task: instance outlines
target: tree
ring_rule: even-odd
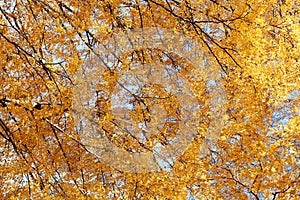
[[[0,63],[0,74],[1,90],[0,101],[1,199],[187,199],[298,199],[300,194],[299,147],[299,68],[299,2],[290,0],[253,1],[185,0],[138,0],[134,1],[118,0],[89,1],[69,0],[13,0],[0,3]],[[95,86],[97,100],[94,105],[94,117],[103,135],[125,152],[154,151],[155,142],[167,147],[172,139],[177,136],[183,110],[183,101],[157,84],[147,84],[140,86],[127,102],[134,107],[112,112],[112,101],[122,101],[111,94],[122,89],[122,84],[141,71],[139,67],[151,64],[168,66],[190,83],[194,96],[201,108],[201,112],[195,116],[199,124],[187,149],[173,162],[155,172],[123,171],[110,166],[94,154],[81,138],[82,130],[74,120],[74,89],[79,81],[77,76],[81,69],[93,69],[87,64],[103,57],[97,57],[97,49],[116,34],[126,34],[135,29],[155,28],[174,31],[194,40],[201,48],[201,54],[207,58],[204,65],[207,69],[213,66],[224,88],[222,92],[225,99],[225,123],[213,143],[207,142],[207,130],[215,117],[214,106],[208,102],[215,95],[209,88],[209,81],[203,79],[195,66],[176,54],[159,49],[137,49],[114,60],[109,60],[100,80]],[[141,140],[129,131],[120,131],[122,123],[115,120],[116,113],[127,113],[133,124],[141,124],[146,130],[146,136]],[[156,117],[163,109],[169,121],[159,126],[163,118]],[[160,126],[155,133],[147,132],[148,125],[154,127]],[[204,155],[199,148],[207,143],[208,150]],[[123,71],[135,68],[131,74]]]

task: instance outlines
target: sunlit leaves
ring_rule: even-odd
[[[195,197],[201,199],[299,199],[299,153],[299,89],[300,85],[299,56],[299,3],[293,0],[251,1],[215,1],[209,0],[189,1],[155,0],[143,1],[100,1],[13,0],[0,3],[0,137],[0,173],[0,199],[182,199]],[[139,95],[129,100],[132,107],[128,114],[132,124],[143,124],[160,128],[155,132],[151,132],[148,137],[138,140],[125,131],[120,131],[118,126],[128,122],[117,120],[117,111],[113,112],[111,96],[118,92],[116,88],[118,82],[126,70],[139,64],[154,64],[174,67],[187,82],[202,110],[197,116],[200,121],[192,142],[180,158],[157,173],[132,173],[122,172],[105,165],[80,142],[80,127],[76,127],[72,115],[73,90],[77,80],[75,75],[91,54],[96,53],[97,47],[113,34],[143,27],[153,27],[169,29],[182,33],[198,42],[210,62],[204,66],[214,65],[218,67],[218,73],[225,88],[226,106],[226,122],[216,144],[209,144],[210,149],[204,155],[200,147],[207,142],[207,131],[212,118],[211,92],[200,71],[172,52],[165,52],[161,49],[139,49],[134,52],[128,52],[109,69],[105,70],[96,89],[99,93],[94,103],[94,112],[100,127],[106,131],[105,135],[118,146],[128,151],[152,151],[157,141],[165,144],[177,135],[183,105],[179,102],[188,102],[190,95],[178,97],[158,84],[149,84],[139,88]],[[171,120],[162,125],[163,118],[155,117],[161,112]],[[193,69],[196,76],[189,74]]]

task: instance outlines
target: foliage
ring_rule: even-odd
[[[300,86],[299,55],[300,44],[299,7],[297,0],[268,0],[263,1],[243,0],[137,0],[133,1],[121,0],[90,0],[86,1],[74,0],[11,0],[0,3],[0,82],[1,86],[0,101],[0,164],[0,199],[184,199],[188,198],[209,199],[299,199],[300,195],[299,161],[300,157],[299,130],[300,126],[298,90]],[[176,31],[194,39],[203,47],[203,52],[219,70],[225,90],[226,102],[226,123],[215,146],[206,156],[201,156],[199,148],[204,142],[205,134],[209,121],[202,124],[191,145],[177,161],[167,169],[162,169],[157,173],[144,173],[123,172],[106,165],[93,154],[80,141],[79,130],[75,128],[72,112],[73,89],[76,82],[76,74],[87,58],[100,45],[113,34],[143,27],[158,27]],[[172,136],[177,129],[174,123],[172,131],[163,133],[142,144],[129,136],[116,144],[123,148],[139,149],[144,144],[151,150],[153,141]],[[141,50],[132,54],[132,61],[139,60],[158,62],[165,54],[157,50]],[[192,83],[199,101],[206,105],[209,93],[201,81]],[[95,106],[98,110],[99,126],[109,115],[109,101],[105,100],[105,105],[99,100]],[[107,84],[98,86],[109,94],[117,75],[112,71],[105,74]],[[170,116],[176,114],[177,99],[160,100]],[[136,120],[150,120],[148,115],[140,102],[136,101]],[[209,108],[205,107],[201,117],[209,118]],[[173,57],[177,63],[177,56],[169,56],[164,62],[171,63]],[[111,138],[112,130],[108,129],[106,135]],[[144,104],[150,106],[152,101],[148,99]],[[165,92],[157,90],[163,96]]]

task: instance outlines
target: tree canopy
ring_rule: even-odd
[[[128,0],[9,0],[0,3],[0,162],[0,199],[7,199],[262,199],[300,199],[300,156],[299,129],[300,45],[299,2],[295,0]],[[87,90],[78,90],[78,85],[86,82],[86,75],[92,73],[105,58],[106,64],[96,82],[84,87],[93,89],[95,97],[90,114],[101,134],[122,151],[132,155],[144,152],[154,152],[156,143],[168,149],[184,125],[192,137],[188,144],[176,159],[154,171],[124,170],[109,164],[82,140],[85,123],[76,118],[76,100],[85,97]],[[174,44],[183,36],[197,43],[202,59],[202,68],[171,49],[153,46],[143,46],[111,57],[105,54],[99,55],[99,48],[114,49],[111,54],[123,51],[122,41],[111,42],[117,36],[148,29],[153,30],[167,30],[180,36]],[[147,83],[134,89],[133,83],[140,84],[138,77],[146,77],[147,70],[153,74]],[[205,70],[213,71],[219,82],[215,82],[205,78]],[[155,40],[155,35],[151,34],[130,38],[134,41],[144,37],[143,41]],[[220,84],[222,88],[217,94],[222,96],[222,101],[211,103]],[[186,112],[188,105],[199,106],[199,111]],[[168,70],[168,80],[159,66],[165,66]],[[145,133],[144,137],[138,138],[135,130]],[[126,92],[130,93],[131,98],[121,97]],[[125,102],[132,107],[119,108]],[[155,82],[163,73],[162,82]],[[125,123],[124,118],[130,119],[131,125]],[[206,135],[213,129],[216,135]],[[205,146],[205,153],[200,149]],[[127,157],[118,158],[126,161]],[[147,125],[152,126],[151,132]],[[219,109],[221,113],[214,112]],[[181,80],[189,85],[184,85]]]

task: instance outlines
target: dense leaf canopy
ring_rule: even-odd
[[[118,0],[10,0],[0,2],[0,180],[0,199],[274,199],[300,199],[300,154],[299,133],[300,125],[299,108],[300,66],[300,45],[299,2],[294,0]],[[105,70],[96,90],[101,91],[94,105],[97,124],[114,145],[126,152],[153,151],[155,142],[166,146],[178,133],[179,123],[168,122],[156,133],[142,141],[129,133],[121,135],[116,134],[116,125],[112,126],[108,122],[115,122],[111,111],[115,84],[123,71],[138,62],[177,67],[181,66],[180,74],[188,80],[194,95],[202,109],[196,120],[200,121],[189,146],[174,162],[156,172],[123,171],[110,166],[90,150],[81,139],[82,130],[74,120],[74,94],[80,70],[88,68],[87,61],[95,57],[98,48],[115,34],[123,34],[134,29],[156,28],[170,30],[193,39],[201,48],[201,54],[206,56],[205,67],[213,67],[223,84],[222,94],[224,98],[224,123],[213,143],[209,145],[205,154],[198,149],[207,143],[207,131],[214,118],[214,105],[208,103],[214,93],[207,88],[208,83],[199,78],[190,81],[192,76],[187,74],[192,68],[193,63],[187,63],[177,55],[158,49],[138,49],[120,57]],[[156,84],[139,89],[141,93],[160,97],[156,98],[134,95],[130,102],[135,108],[128,111],[133,123],[151,122],[154,127],[164,118],[151,118],[151,108],[160,105],[156,110],[165,110],[165,115],[181,120],[179,110],[182,103],[178,97],[170,95]],[[198,68],[194,66],[195,74]]]

